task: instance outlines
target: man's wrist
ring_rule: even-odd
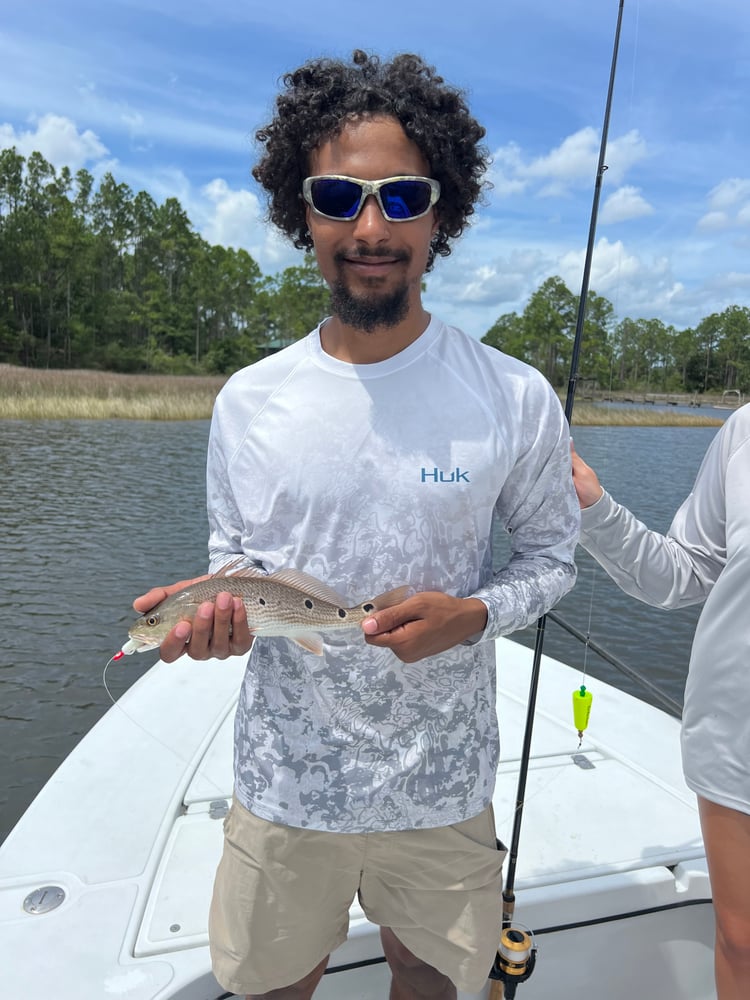
[[[467,613],[466,624],[471,630],[463,641],[466,644],[470,645],[478,642],[481,638],[486,628],[488,619],[488,610],[486,605],[481,599],[473,597],[463,598]]]

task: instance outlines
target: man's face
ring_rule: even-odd
[[[369,196],[356,219],[349,221],[333,220],[319,216],[308,205],[307,220],[321,273],[331,289],[334,314],[346,325],[369,332],[378,327],[392,327],[406,319],[412,311],[421,312],[421,280],[426,268],[431,240],[438,227],[434,206],[424,217],[404,222],[390,222],[385,219],[375,198]],[[383,116],[356,120],[347,124],[339,135],[315,148],[310,157],[310,175],[335,174],[366,180],[375,180],[396,176],[429,176],[429,166],[416,144],[408,138],[397,120]]]

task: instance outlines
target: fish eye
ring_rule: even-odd
[[[157,614],[151,614],[146,619],[146,624],[153,627],[159,624],[160,620],[160,616]]]

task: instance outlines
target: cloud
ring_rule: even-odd
[[[505,197],[523,192],[527,183],[523,176],[524,168],[520,148],[516,143],[510,143],[506,146],[501,147],[493,154],[490,172],[490,179],[493,186],[493,191],[501,197]]]
[[[728,228],[731,224],[729,215],[725,212],[721,211],[712,211],[707,213],[698,221],[697,226],[699,229],[707,231],[718,231]]]
[[[698,229],[705,231],[716,231],[737,226],[744,227],[750,225],[750,178],[735,178],[724,179],[710,191],[707,198],[709,210],[698,222]]]
[[[220,178],[216,178],[202,188],[201,193],[213,210],[211,216],[204,225],[203,230],[205,236],[210,242],[235,247],[244,246],[250,233],[260,225],[260,207],[258,197],[245,189],[232,190],[226,181]]]
[[[519,302],[527,296],[530,283],[543,278],[550,261],[539,251],[531,250],[513,251],[504,256],[497,256],[487,263],[453,269],[453,280],[440,282],[442,297],[465,304],[481,306],[490,304],[499,305]]]
[[[623,186],[607,198],[603,204],[599,219],[602,224],[617,223],[653,214],[654,209],[641,194],[640,189],[632,186]]]
[[[733,208],[739,203],[750,201],[750,178],[735,178],[724,179],[709,192],[708,199],[710,207],[717,210]]]
[[[532,161],[527,167],[525,173],[530,178],[548,182],[542,190],[543,195],[552,195],[562,193],[569,187],[585,179],[590,180],[594,173],[597,161],[599,140],[596,131],[591,127],[587,127],[565,138],[561,144],[547,154]]]
[[[11,125],[7,123],[0,125],[0,148],[16,147],[18,153],[25,157],[36,151],[42,154],[47,161],[57,168],[68,166],[73,172],[89,163],[100,161],[109,151],[94,132],[89,129],[80,132],[75,124],[69,117],[48,113],[37,119],[30,119],[35,128],[19,132]]]
[[[670,259],[666,256],[660,256],[648,261],[627,251],[621,240],[612,243],[602,236],[597,243],[593,254],[589,289],[610,299],[618,316],[645,316],[658,317],[672,313],[677,323],[677,311],[685,291],[683,284],[674,278]],[[559,273],[569,288],[577,292],[581,285],[585,255],[584,250],[564,254],[559,263]]]
[[[611,243],[602,236],[596,244],[592,257],[589,287],[598,293],[605,295],[613,290],[617,290],[623,281],[628,281],[637,275],[640,270],[640,263],[637,257],[626,252],[621,240]],[[577,250],[564,253],[558,263],[560,275],[571,290],[577,290],[581,284],[585,259],[585,250]]]
[[[491,178],[495,189],[501,197],[534,187],[539,197],[557,197],[594,181],[598,164],[600,140],[598,132],[592,127],[587,127],[567,137],[557,146],[544,155],[525,161],[520,148],[514,143],[498,148],[494,154]],[[631,167],[647,155],[647,145],[636,129],[608,143],[607,157],[608,177],[615,183],[619,183]]]
[[[265,223],[262,206],[257,195],[246,189],[232,189],[224,179],[216,178],[201,188],[199,201],[191,196],[196,224],[203,237],[211,243],[246,249],[264,271],[275,271],[300,263],[300,253],[273,228]]]

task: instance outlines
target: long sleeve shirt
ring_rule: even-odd
[[[326,636],[324,657],[315,657],[284,639],[257,638],[250,658],[236,719],[235,766],[236,794],[249,811],[277,823],[346,832],[448,825],[479,813],[491,800],[499,751],[495,699],[494,637],[525,626],[554,605],[574,583],[579,514],[570,476],[569,436],[559,400],[540,373],[434,319],[420,338],[399,354],[375,365],[349,365],[324,353],[318,332],[233,376],[217,399],[209,444],[208,497],[211,566],[214,571],[239,555],[269,573],[292,566],[324,581],[353,605],[402,585],[483,600],[488,610],[488,625],[480,639],[413,664],[404,664],[388,650],[368,646],[357,632]],[[493,525],[510,532],[511,554],[506,567],[493,571]]]
[[[665,536],[650,530],[606,492],[596,503],[582,511],[581,543],[624,591],[649,604],[667,609],[705,602],[696,628],[686,685],[682,730],[682,753],[686,781],[694,791],[712,801],[750,814],[750,406],[744,406],[729,418],[709,446],[692,491],[681,506]]]

